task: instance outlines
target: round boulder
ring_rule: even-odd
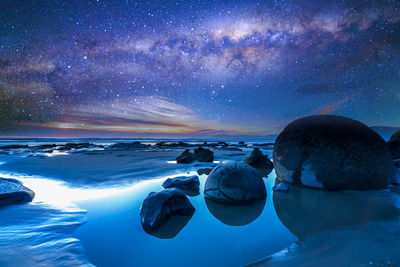
[[[216,201],[233,204],[246,204],[265,199],[266,195],[266,189],[261,175],[252,167],[245,163],[223,163],[214,168],[206,180],[204,192],[205,197]]]
[[[393,168],[392,157],[387,143],[373,130],[360,122],[345,117],[330,115],[312,116],[299,119],[289,124],[277,138],[275,144],[273,154],[273,163],[278,177],[282,180],[299,185],[330,190],[357,190],[380,189],[387,187],[391,179]]]

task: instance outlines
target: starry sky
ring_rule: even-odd
[[[0,6],[0,136],[68,137],[145,137],[168,136],[208,137],[217,136],[264,136],[277,133],[292,120],[303,116],[319,114],[337,114],[357,119],[369,125],[400,126],[400,1],[314,1],[310,0],[296,1],[193,1],[138,1],[124,0],[46,1],[2,0]]]

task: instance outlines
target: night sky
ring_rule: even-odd
[[[300,117],[315,114],[336,114],[352,117],[369,125],[400,126],[400,1],[191,1],[140,1],[120,0],[50,1],[2,0],[0,6],[0,136],[69,136],[84,137],[95,136],[150,137],[159,135],[204,137],[230,135],[239,136],[262,136],[277,133],[289,122]]]

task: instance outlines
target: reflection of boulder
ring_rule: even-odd
[[[195,159],[195,157],[193,153],[191,153],[189,149],[186,149],[183,153],[176,158],[177,163],[192,163]]]
[[[161,239],[171,239],[175,237],[186,225],[189,221],[191,219],[192,215],[183,216],[175,215],[174,215],[163,225],[155,231],[151,232],[152,231],[146,231],[145,227],[144,230],[149,234]]]
[[[206,205],[208,209],[214,217],[225,224],[233,226],[241,226],[246,225],[252,222],[258,218],[262,212],[265,206],[266,198],[263,199],[255,203],[244,205],[233,205],[219,202],[206,198],[205,199]]]
[[[389,185],[392,174],[393,163],[389,148],[385,141],[373,130],[360,122],[344,117],[329,115],[312,116],[299,119],[289,124],[280,134],[276,140],[273,155],[273,162],[277,176],[282,180],[300,185],[331,190],[341,190],[346,189],[357,190],[382,189]]]
[[[265,185],[261,176],[256,170],[247,164],[242,162],[240,163],[226,163],[218,165],[209,175],[206,181],[204,191],[205,197],[218,201],[235,204],[246,204],[264,199],[266,196],[266,192]]]
[[[0,178],[0,206],[28,202],[32,201],[35,195],[33,191],[28,188],[24,187],[20,181],[13,179],[6,179]]]
[[[166,189],[160,192],[151,192],[145,199],[141,207],[140,213],[140,217],[143,228],[146,232],[153,232],[157,230],[168,222],[171,217],[175,215],[192,216],[195,210],[195,209],[188,199],[186,195],[180,190],[175,188],[169,188],[171,189]]]
[[[273,201],[276,212],[280,220],[292,233],[301,238],[324,231],[340,229],[345,226],[361,224],[377,221],[385,221],[396,220],[400,214],[399,210],[392,203],[388,192],[382,191],[373,191],[363,192],[353,191],[331,192],[299,187],[291,185],[289,193],[273,193]]]
[[[212,169],[213,168],[201,168],[197,170],[197,173],[200,175],[204,175],[202,174],[209,175],[211,173]]]

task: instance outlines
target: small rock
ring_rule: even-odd
[[[201,162],[213,162],[214,158],[214,153],[209,149],[205,149],[200,146],[199,148],[195,149],[194,153],[195,159]]]
[[[199,178],[196,174],[192,176],[184,176],[172,178],[169,178],[163,182],[162,186],[165,188],[178,188],[184,190],[199,191],[200,181],[199,183]]]
[[[195,159],[195,155],[192,153],[191,153],[189,149],[186,149],[181,155],[176,158],[177,163],[192,163]]]
[[[249,157],[246,158],[244,162],[248,164],[254,168],[267,169],[272,170],[273,168],[273,164],[267,155],[263,155],[262,151],[258,148],[254,148]]]
[[[151,192],[145,199],[142,204],[140,212],[140,216],[141,222],[143,227],[146,232],[154,232],[166,223],[167,223],[172,216],[175,215],[191,216],[195,211],[195,209],[188,199],[186,195],[180,190],[176,188],[170,188],[164,190],[160,192]]]
[[[288,192],[289,190],[289,188],[287,184],[283,183],[278,183],[280,184],[277,184],[271,189],[275,192]]]
[[[28,188],[24,187],[20,181],[12,179],[6,179],[0,178],[0,206],[2,206],[12,204],[28,202],[32,201],[35,195],[33,191]]]

